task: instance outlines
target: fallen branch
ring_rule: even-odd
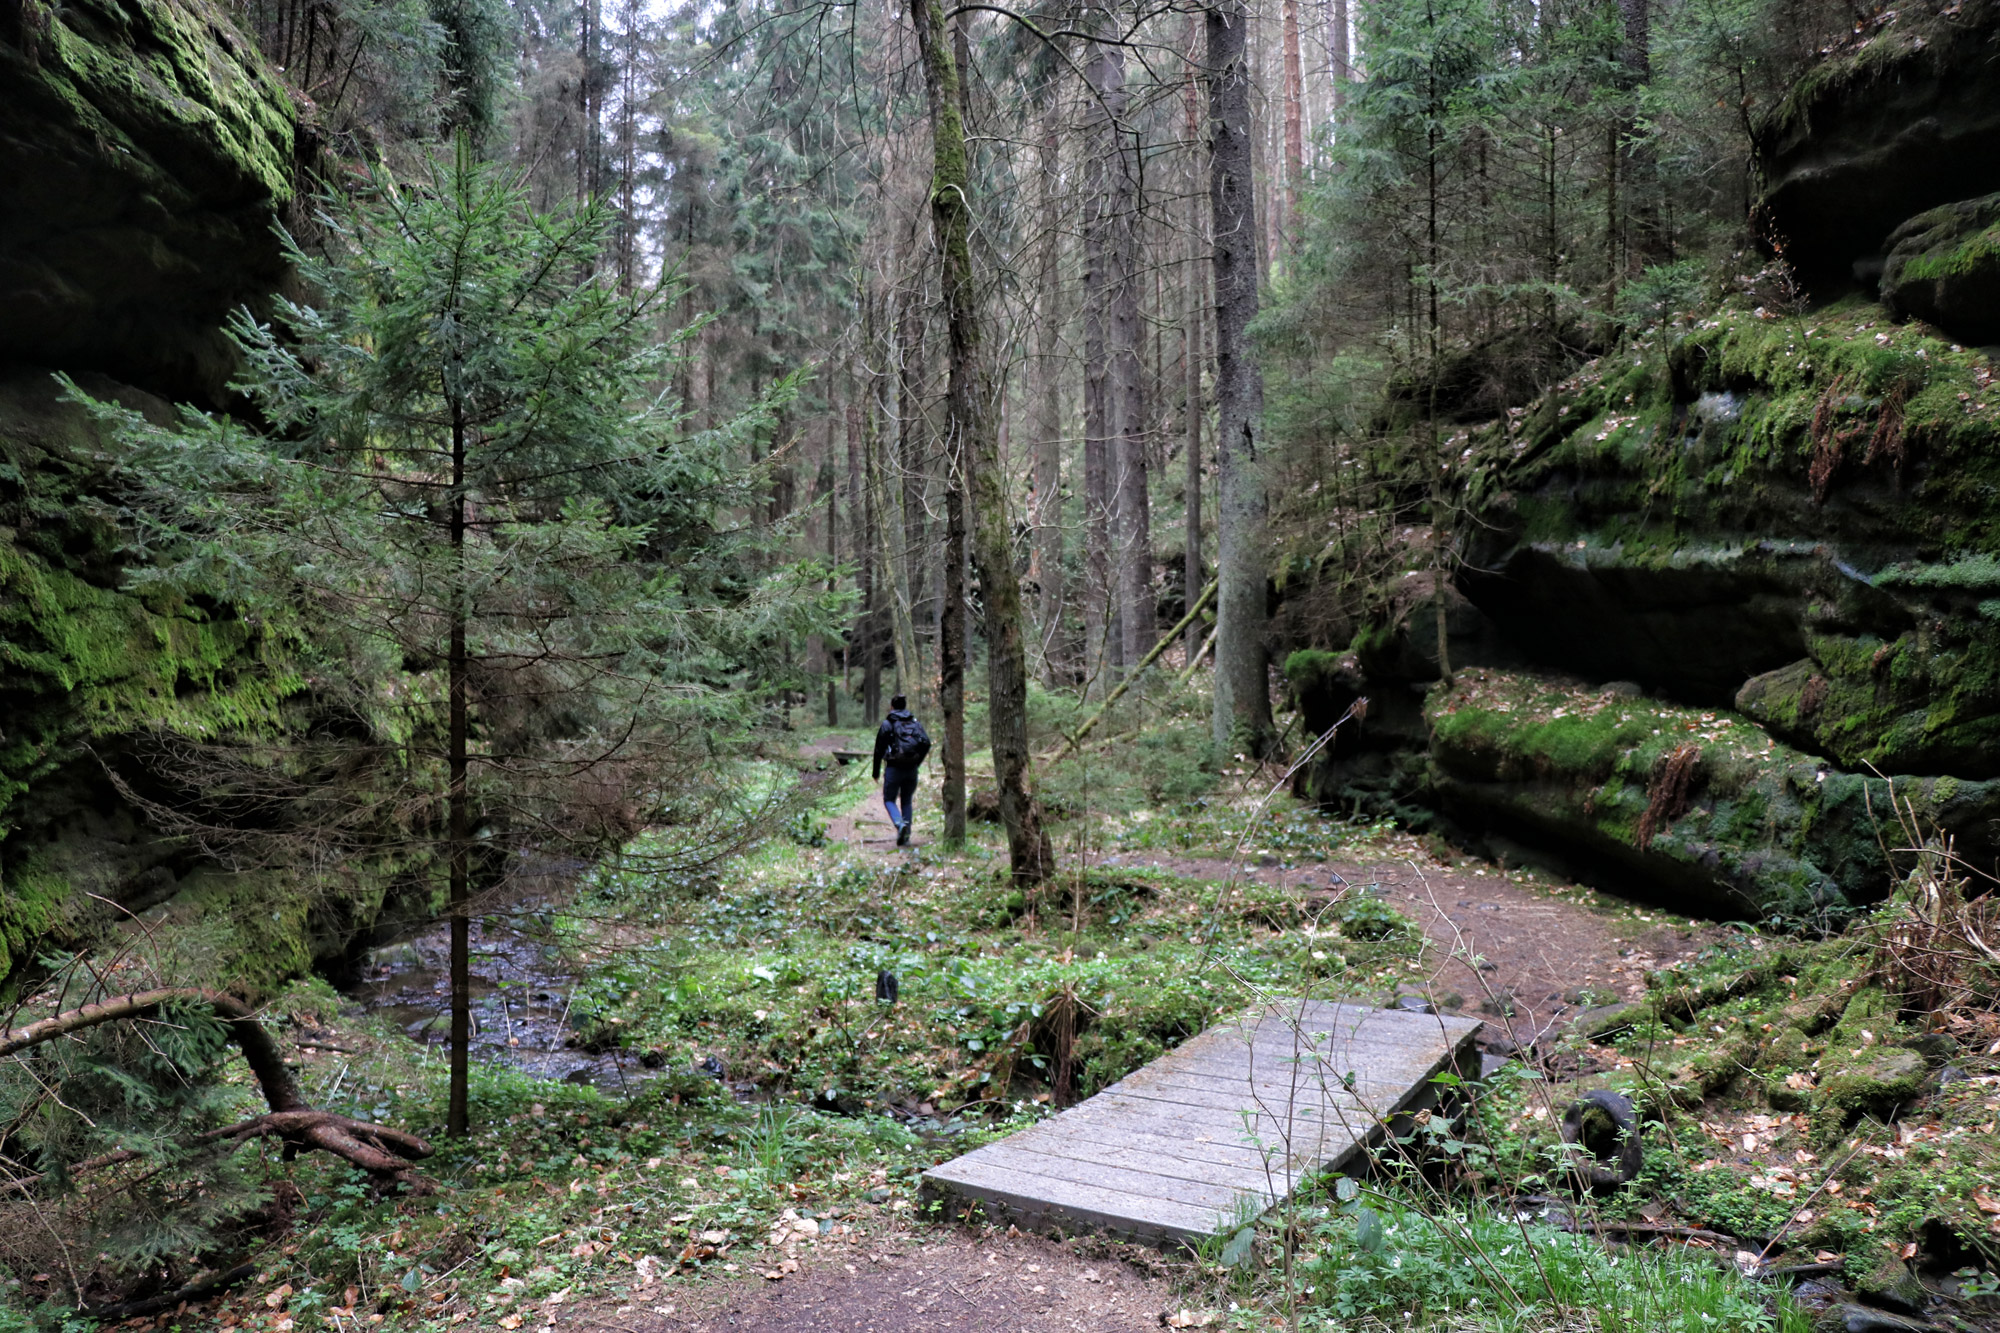
[[[1193,656],[1186,665],[1182,673],[1176,680],[1176,687],[1185,686],[1192,678],[1200,664],[1214,646],[1220,626],[1212,627]]]
[[[426,1140],[408,1133],[316,1109],[306,1101],[270,1033],[245,1003],[226,993],[191,987],[170,987],[137,992],[81,1006],[0,1034],[0,1058],[107,1023],[149,1017],[167,1004],[205,1005],[221,1020],[255,1076],[270,1112],[198,1137],[197,1144],[267,1137],[283,1140],[288,1158],[301,1149],[326,1151],[386,1181],[394,1180],[421,1191],[428,1188],[410,1161],[430,1156],[433,1150]],[[72,1171],[94,1170],[136,1158],[136,1152],[120,1150],[77,1164]],[[14,1182],[12,1188],[26,1189],[40,1176]]]
[[[1096,711],[1075,732],[1070,734],[1061,748],[1043,762],[1052,764],[1059,761],[1075,750],[1115,704],[1126,692],[1200,614],[1217,590],[1217,582],[1211,581],[1181,619],[1159,639],[1152,649],[1127,675],[1123,681],[1108,695]]]

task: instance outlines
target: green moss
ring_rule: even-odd
[[[310,973],[314,961],[313,900],[284,872],[238,873],[212,869],[185,881],[164,920],[183,965],[242,994],[260,998],[293,978]]]
[[[1876,576],[1876,584],[1887,587],[1933,589],[1982,594],[2000,591],[2000,560],[1989,553],[1981,552],[1946,563],[1900,565],[1884,570]]]
[[[1973,273],[2000,260],[2000,223],[1959,239],[1956,244],[1941,250],[1930,250],[1907,261],[1900,270],[1903,280],[1941,280]]]
[[[152,171],[162,155],[212,160],[219,152],[249,184],[278,202],[292,195],[295,119],[289,96],[250,43],[210,0],[128,0],[122,4],[80,0],[60,7],[33,76],[68,107],[79,129],[105,147],[125,154],[133,171]],[[135,140],[127,128],[141,123],[153,128],[147,141]]]
[[[1449,797],[1643,871],[1659,886],[1704,899],[1707,910],[1804,918],[1883,895],[1888,884],[1875,813],[1890,809],[1889,781],[1830,769],[1815,756],[1772,741],[1762,728],[1738,715],[1604,693],[1525,674],[1474,669],[1450,695],[1435,695],[1427,706],[1435,780]],[[1896,797],[1947,829],[1971,829],[2000,814],[2000,782],[1897,780]],[[1639,834],[1669,752],[1690,744],[1700,751],[1684,811],[1656,816],[1644,848]]]
[[[195,736],[277,728],[281,702],[302,687],[302,681],[239,621],[213,620],[185,604],[164,615],[130,595],[99,586],[8,543],[0,542],[0,690],[13,699],[14,718],[0,743],[0,806],[23,793],[31,782],[93,738],[156,726]]]
[[[1320,688],[1333,678],[1339,667],[1342,655],[1318,649],[1303,649],[1292,652],[1285,660],[1283,671],[1287,681],[1295,691],[1304,692]]]
[[[1812,1100],[1812,1138],[1818,1146],[1825,1147],[1836,1141],[1862,1115],[1885,1116],[1922,1093],[1928,1073],[1924,1060],[1916,1052],[1892,1047],[1874,1046],[1855,1053],[1837,1052],[1837,1042],[1821,1063],[1832,1071],[1823,1074]]]
[[[31,860],[27,864],[11,867],[0,885],[0,958],[0,964],[23,957],[62,921],[72,901],[71,886],[66,878],[51,873]],[[9,975],[9,970],[0,970],[0,981]]]

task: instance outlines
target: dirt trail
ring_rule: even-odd
[[[1159,1328],[1172,1298],[1166,1282],[1138,1265],[1155,1266],[1150,1256],[1132,1251],[1132,1263],[1111,1246],[1086,1240],[1061,1243],[1011,1232],[981,1238],[942,1228],[920,1234],[858,1235],[853,1245],[822,1245],[801,1256],[799,1270],[778,1281],[748,1276],[634,1294],[622,1302],[581,1307],[557,1319],[554,1326],[563,1330],[616,1329],[623,1333],[974,1333],[1130,1333]]]
[[[1301,892],[1309,904],[1332,902],[1337,895],[1368,892],[1397,907],[1421,927],[1432,946],[1423,974],[1405,986],[1442,1009],[1483,1017],[1493,1032],[1523,1046],[1584,1010],[1642,996],[1646,973],[1695,954],[1728,935],[1726,928],[1635,905],[1590,889],[1475,864],[1440,866],[1415,841],[1403,839],[1402,858],[1339,859],[1320,865],[1285,867],[1264,856],[1239,860],[1140,853],[1106,856],[1100,866],[1162,869],[1192,879],[1282,884]],[[830,822],[829,838],[878,857],[896,852],[894,830],[871,783],[848,813]],[[937,798],[928,772],[917,803]]]
[[[1178,1304],[1153,1260],[1141,1254],[1133,1263],[1100,1241],[1061,1243],[1011,1232],[980,1237],[949,1229],[855,1236],[850,1245],[826,1245],[799,1256],[799,1268],[779,1281],[744,1275],[611,1302],[574,1309],[559,1321],[560,1327],[640,1333],[1077,1333],[1117,1333],[1158,1328]],[[1487,1018],[1494,1033],[1525,1045],[1546,1027],[1581,1009],[1640,995],[1646,972],[1698,951],[1726,933],[1721,928],[1631,906],[1574,885],[1545,884],[1487,867],[1433,865],[1412,842],[1408,860],[1350,860],[1287,868],[1272,861],[1123,853],[1102,859],[1103,868],[1153,868],[1191,879],[1282,884],[1298,892],[1310,909],[1365,892],[1392,904],[1420,925],[1433,946],[1423,973],[1405,986],[1438,1006]],[[871,782],[848,812],[829,822],[828,837],[874,858],[897,854],[894,831]],[[927,783],[918,800],[935,799],[935,785]]]
[[[867,853],[884,854],[896,851],[896,831],[883,806],[879,786],[871,782],[853,808],[829,822],[828,835],[830,840],[848,845]],[[927,794],[920,785],[916,800],[920,804]]]
[[[1300,892],[1308,906],[1358,893],[1369,893],[1398,908],[1421,927],[1432,946],[1423,971],[1403,989],[1422,994],[1441,1009],[1479,1016],[1520,1044],[1581,1011],[1642,996],[1646,972],[1691,956],[1728,935],[1728,928],[1630,904],[1581,886],[1514,878],[1493,867],[1426,865],[1422,855],[1403,860],[1339,861],[1285,869],[1267,858],[1233,863],[1224,859],[1137,854],[1106,857],[1105,867],[1161,868],[1184,877],[1286,885]]]

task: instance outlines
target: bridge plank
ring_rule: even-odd
[[[1154,1243],[1187,1242],[1235,1225],[1242,1216],[1273,1206],[1305,1179],[1349,1166],[1380,1135],[1382,1123],[1428,1096],[1431,1076],[1462,1062],[1481,1024],[1475,1019],[1416,1014],[1331,1002],[1281,999],[1239,1020],[1218,1024],[1076,1107],[925,1173],[927,1195],[987,1208],[1039,1229],[1097,1229]]]

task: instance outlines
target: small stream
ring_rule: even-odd
[[[570,996],[578,977],[573,965],[541,938],[537,915],[550,903],[550,892],[520,894],[474,917],[471,926],[472,1060],[513,1065],[537,1077],[595,1086],[611,1096],[628,1094],[656,1072],[643,1066],[635,1053],[615,1050],[599,1054],[583,1049],[572,1021]],[[440,919],[412,938],[377,948],[366,957],[359,980],[346,993],[367,1011],[395,1022],[414,1040],[441,1047],[449,1041],[449,923]]]

